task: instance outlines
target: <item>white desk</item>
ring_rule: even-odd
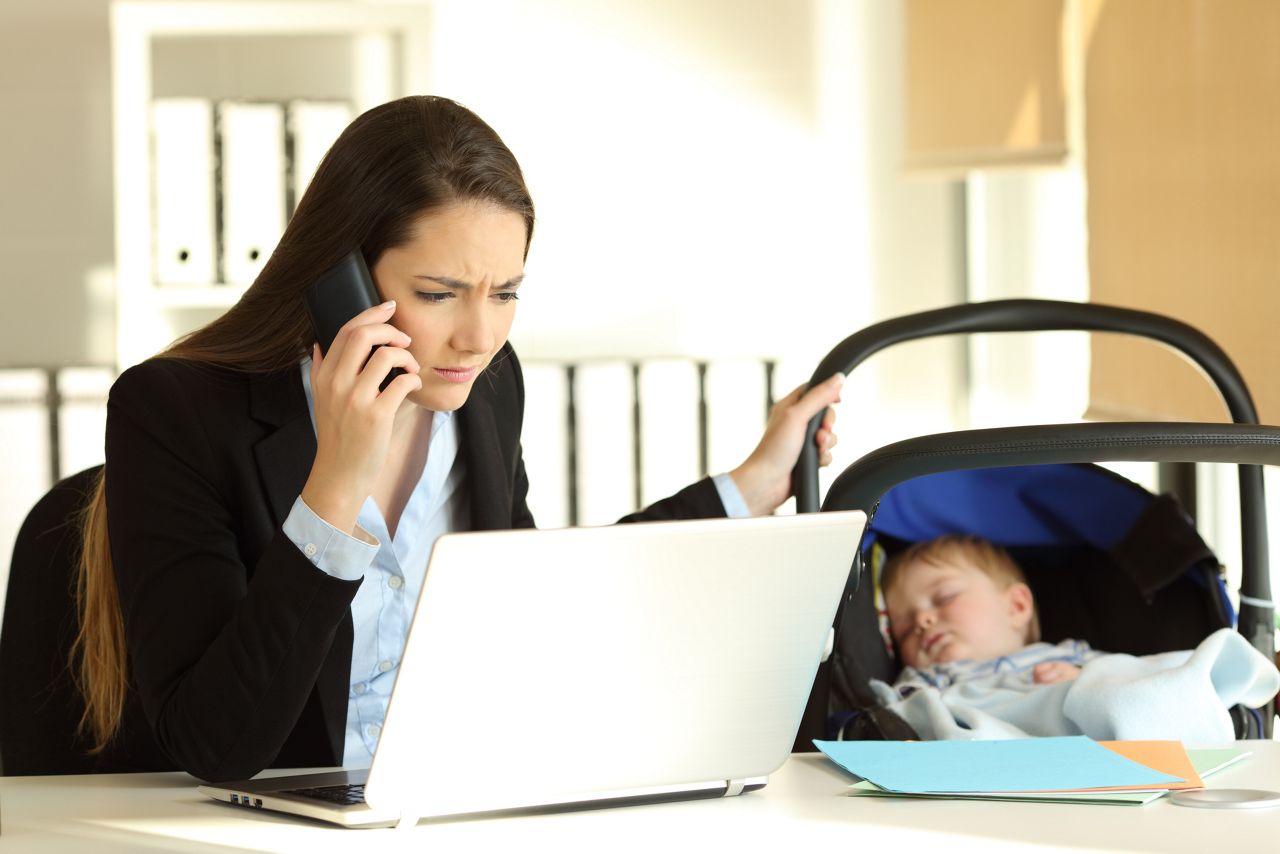
[[[735,798],[596,810],[426,822],[407,830],[348,830],[214,802],[194,792],[194,780],[182,774],[0,778],[0,853],[165,851],[210,852],[240,849],[274,852],[369,854],[382,851],[641,851],[671,854],[700,844],[713,850],[790,852],[1023,851],[1033,842],[1039,850],[1198,852],[1224,850],[1258,852],[1275,850],[1280,840],[1280,809],[1218,810],[1177,807],[1163,800],[1140,807],[870,799],[844,797],[848,777],[818,754],[793,756],[763,790]],[[1253,755],[1208,779],[1210,787],[1280,789],[1280,742],[1250,742]]]

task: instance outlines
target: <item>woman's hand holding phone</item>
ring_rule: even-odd
[[[313,346],[310,378],[315,407],[317,454],[302,494],[303,501],[321,518],[340,530],[353,534],[361,506],[370,493],[387,457],[394,418],[407,396],[421,387],[420,367],[407,348],[411,338],[388,322],[395,312],[395,302],[388,302],[363,311],[344,324],[323,356],[318,345]],[[380,388],[394,367],[404,369],[381,392]]]

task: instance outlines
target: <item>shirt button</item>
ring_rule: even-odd
[[[363,695],[368,689],[368,685],[363,682],[354,685],[353,688],[354,693],[358,695]]]
[[[314,557],[317,553],[318,550],[316,545],[313,543],[307,543],[304,547],[303,552],[309,557]]]
[[[388,586],[393,589],[400,589],[403,584],[403,580],[400,576],[392,575],[388,581]]]
[[[378,671],[384,673],[392,669],[393,665],[391,661],[385,660],[378,664]]]
[[[377,724],[373,724],[368,727],[368,733],[370,738],[377,739],[379,736],[381,731],[381,727]]]

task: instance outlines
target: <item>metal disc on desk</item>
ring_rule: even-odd
[[[1174,792],[1169,795],[1170,802],[1180,806],[1227,809],[1239,809],[1280,807],[1280,792],[1248,789],[1200,789]]]

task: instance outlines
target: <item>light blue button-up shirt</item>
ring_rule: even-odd
[[[469,529],[470,521],[464,462],[460,455],[456,421],[452,413],[435,412],[432,417],[426,465],[402,513],[394,537],[390,536],[381,510],[371,497],[365,500],[356,523],[377,541],[370,544],[335,528],[319,517],[298,496],[283,526],[284,533],[323,572],[348,580],[364,579],[351,605],[354,632],[343,765],[349,768],[368,767],[381,730],[432,545],[441,534]],[[713,480],[728,516],[743,517],[751,515],[731,476],[719,473]],[[310,359],[301,364],[302,381],[314,429],[314,399],[310,383]]]

